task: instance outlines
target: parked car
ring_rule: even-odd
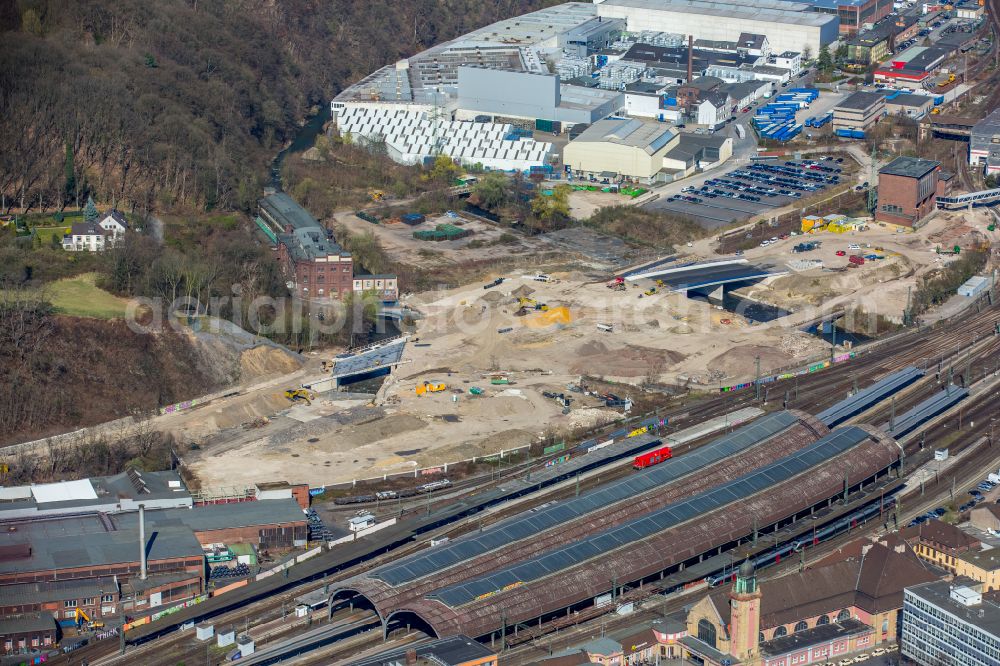
[[[848,249],[849,250],[855,251],[860,250],[860,245],[859,245],[855,243],[851,243],[853,244],[849,244]]]
[[[839,250],[836,252],[836,256],[841,257],[846,256],[847,252],[843,250]]]

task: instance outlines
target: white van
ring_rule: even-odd
[[[551,282],[551,277],[546,274],[539,274],[532,277],[533,281],[546,282]]]
[[[604,332],[613,333],[613,325],[611,324],[597,323],[597,329]]]

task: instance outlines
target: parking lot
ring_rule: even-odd
[[[710,228],[746,219],[771,209],[779,208],[799,199],[807,198],[841,182],[844,159],[827,156],[819,159],[751,164],[716,178],[707,179],[701,186],[688,186],[679,193],[658,202],[656,208],[688,216]]]

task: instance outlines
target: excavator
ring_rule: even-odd
[[[417,396],[422,396],[429,393],[434,393],[446,391],[446,384],[442,383],[436,383],[424,382],[424,383],[415,387],[415,392]]]
[[[370,198],[373,202],[379,202],[383,200],[385,196],[384,191],[376,189],[371,189],[367,192]]]
[[[545,311],[549,310],[547,304],[541,303],[534,299],[525,297],[519,297],[518,300],[520,307],[525,308],[531,308],[536,310]]]
[[[311,402],[316,399],[316,395],[307,389],[300,388],[298,389],[289,389],[284,392],[284,396],[293,403],[301,401],[305,402],[307,405],[311,405]]]
[[[614,279],[606,284],[606,287],[615,291],[625,291],[626,287],[624,278],[620,276],[616,276]]]
[[[100,621],[95,621],[90,618],[82,608],[76,608],[76,623],[79,628],[85,621],[90,629],[99,629],[104,627],[104,623]]]

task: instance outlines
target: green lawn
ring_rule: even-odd
[[[70,278],[64,278],[45,287],[44,294],[58,313],[74,316],[109,319],[125,317],[128,301],[113,295],[95,286],[95,274],[89,273]]]
[[[48,247],[51,242],[51,236],[57,236],[61,244],[63,235],[70,229],[70,225],[65,224],[60,226],[42,227],[34,227],[32,230],[39,238],[42,245]]]

